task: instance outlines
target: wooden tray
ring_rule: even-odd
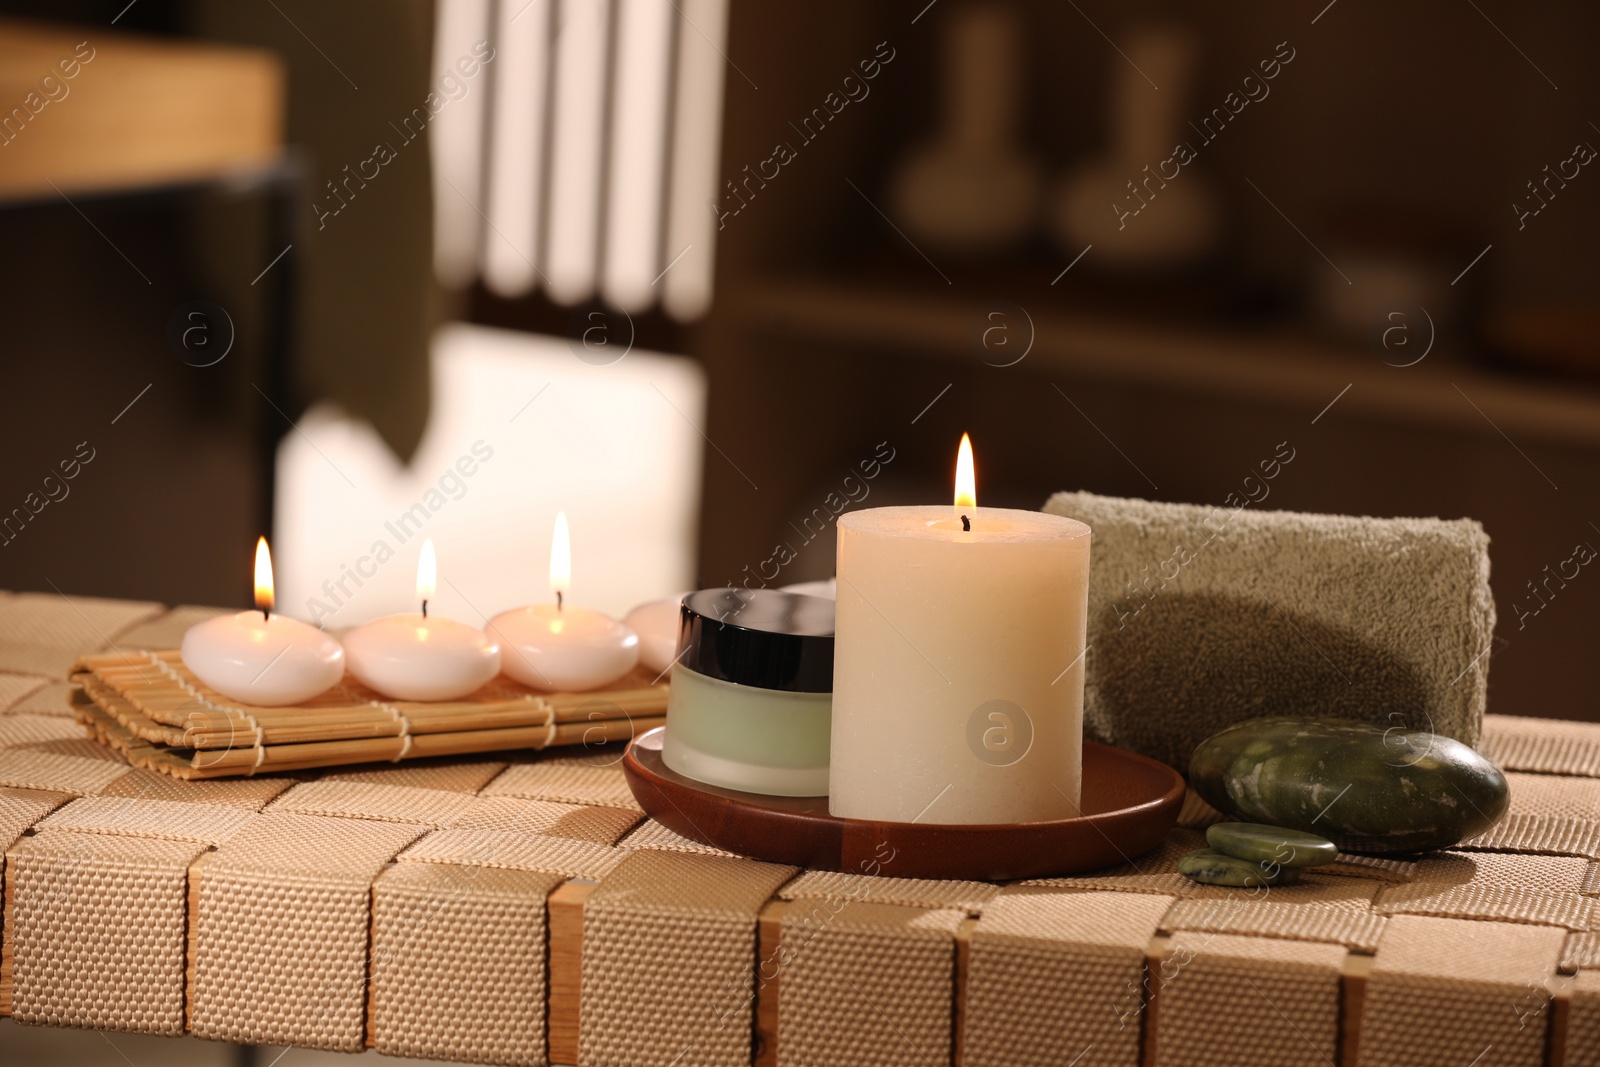
[[[634,796],[646,813],[673,831],[704,844],[758,859],[816,869],[922,878],[1001,881],[1078,873],[1124,863],[1157,846],[1176,821],[1186,787],[1177,771],[1146,756],[1085,740],[1081,818],[1046,822],[997,825],[947,825],[868,822],[836,818],[828,813],[826,797],[777,797],[721,789],[692,780],[669,769],[661,759],[662,727],[637,735],[624,754],[623,768]]]

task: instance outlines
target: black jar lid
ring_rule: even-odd
[[[773,590],[722,588],[698,591],[686,597],[681,605],[677,663],[694,672],[738,684],[772,690],[830,693],[833,685],[835,602],[828,599]]]

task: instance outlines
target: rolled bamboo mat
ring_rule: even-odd
[[[203,779],[363,763],[624,740],[664,723],[668,688],[641,669],[605,688],[583,693],[539,693],[502,676],[475,693],[456,701],[433,703],[388,701],[348,676],[331,690],[301,705],[271,708],[241,705],[204,686],[183,664],[178,650],[149,653],[108,653],[81,657],[72,676],[82,690],[73,712],[93,737],[117,750],[136,765],[184,779]]]

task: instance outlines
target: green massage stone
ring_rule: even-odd
[[[1329,719],[1274,718],[1245,721],[1210,737],[1196,748],[1189,765],[1189,784],[1214,808],[1241,821],[1280,826],[1324,836],[1345,852],[1407,853],[1446,848],[1480,833],[1500,819],[1509,805],[1507,779],[1493,763],[1461,742],[1429,732]]]
[[[1338,849],[1331,841],[1313,834],[1257,823],[1225,822],[1212,825],[1206,830],[1206,839],[1212,849],[1243,860],[1274,862],[1284,867],[1297,868],[1320,866],[1331,862],[1337,857]]]
[[[1298,880],[1299,870],[1272,864],[1242,859],[1211,849],[1201,849],[1187,854],[1178,861],[1178,873],[1203,884],[1236,887],[1278,886]]]

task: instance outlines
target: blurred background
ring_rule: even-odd
[[[1600,583],[1580,561],[1600,546],[1599,177],[1589,175],[1600,133],[1585,109],[1599,76],[1585,55],[1600,17],[1589,5],[1293,3],[967,0],[773,5],[744,0],[113,0],[0,0],[0,314],[4,323],[0,587],[190,603],[245,605],[254,536],[273,534],[282,610],[338,627],[409,605],[420,530],[439,545],[442,609],[469,619],[541,596],[555,510],[572,515],[576,598],[610,611],[697,585],[798,583],[832,573],[832,519],[842,507],[946,499],[958,436],[973,434],[983,503],[1033,508],[1060,488],[1221,505],[1285,442],[1296,458],[1251,507],[1480,519],[1489,530],[1500,620],[1490,679],[1492,711],[1600,719],[1590,694]]]
[[[342,0],[0,0],[0,449],[0,588],[245,606],[255,536],[273,535],[282,611],[340,627],[408,606],[421,534],[440,549],[439,610],[471,620],[542,596],[554,513],[572,515],[576,599],[613,612],[696,585],[785,585],[832,574],[834,518],[844,507],[947,500],[957,439],[973,434],[983,503],[1034,508],[1059,489],[1231,506],[1480,519],[1490,532],[1499,623],[1489,687],[1492,712],[1591,719],[1600,578],[1586,565],[1600,545],[1600,189],[1594,5],[1316,0],[1221,3],[1004,0]],[[198,1043],[27,1031],[0,1022],[0,1048],[17,1061],[220,1063],[247,1052]],[[1295,457],[1263,494],[1245,479],[1287,446]]]

